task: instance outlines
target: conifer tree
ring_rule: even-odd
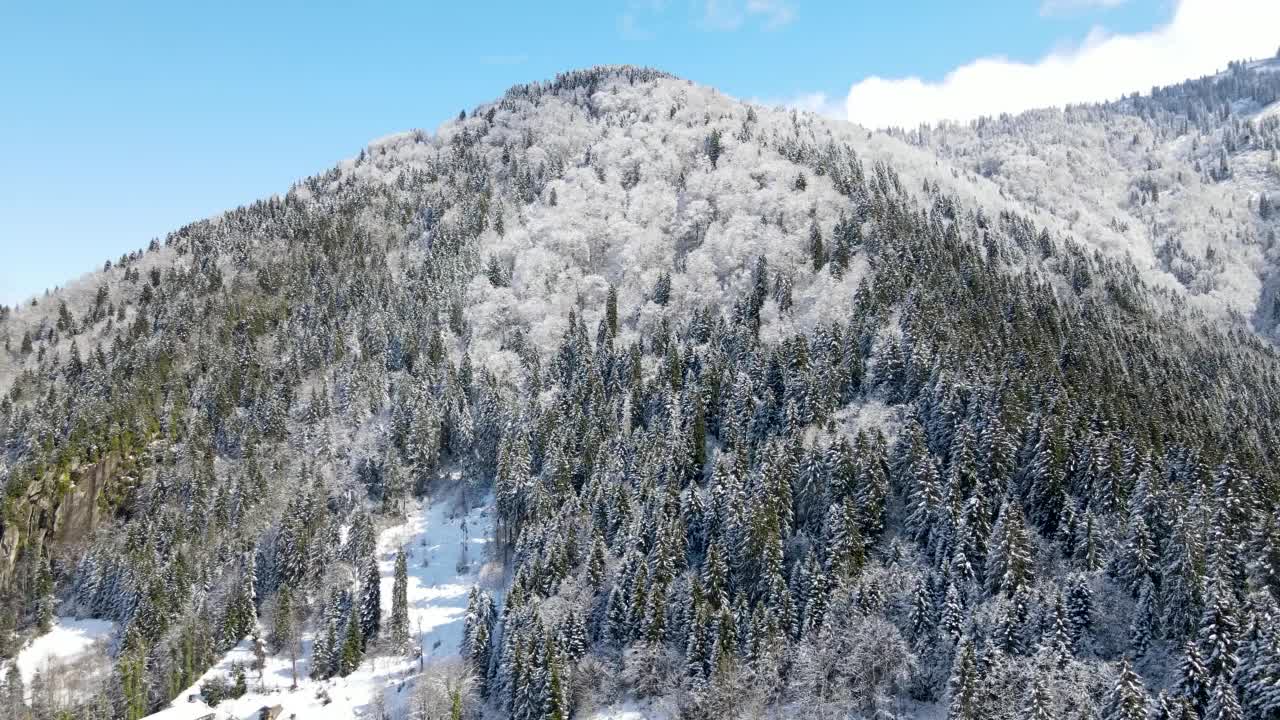
[[[377,638],[381,625],[381,577],[377,560],[375,555],[371,553],[366,557],[362,574],[359,607],[359,624],[362,637],[362,649]]]
[[[948,585],[941,611],[940,630],[954,642],[959,640],[963,629],[964,608],[960,594],[953,582]]]
[[[827,262],[827,251],[823,240],[822,233],[816,222],[810,225],[808,244],[808,252],[813,270],[816,273],[821,271]]]
[[[398,549],[395,560],[395,564],[392,597],[392,604],[389,622],[389,635],[392,646],[401,652],[407,651],[409,644],[409,624],[407,591],[408,587],[407,572],[407,558],[403,547]]]
[[[54,591],[52,570],[49,557],[47,552],[40,551],[35,589],[35,594],[37,601],[36,615],[37,627],[40,633],[47,633],[51,630],[54,619]]]
[[[1128,660],[1124,658],[1120,664],[1114,686],[1105,703],[1101,716],[1103,720],[1146,720],[1147,710],[1147,697],[1141,681],[1134,672]]]
[[[1135,657],[1145,655],[1151,643],[1155,628],[1155,610],[1154,606],[1156,591],[1150,577],[1145,577],[1142,582],[1129,631],[1129,642]]]
[[[1070,579],[1066,602],[1066,621],[1072,647],[1078,652],[1090,632],[1092,627],[1093,605],[1093,593],[1087,577],[1083,575],[1077,575]]]
[[[948,720],[976,720],[980,717],[979,700],[979,680],[975,649],[971,640],[966,637],[961,643],[957,651],[948,685],[949,706],[947,716]]]
[[[250,552],[245,555],[238,587],[227,607],[223,624],[222,645],[229,647],[241,641],[257,627],[257,619],[254,554]]]
[[[611,340],[617,337],[618,331],[618,299],[616,287],[611,285],[606,296],[605,323],[608,338]]]
[[[361,620],[358,605],[353,603],[351,614],[347,620],[342,643],[338,656],[337,674],[345,677],[357,669],[363,657],[364,636],[361,631]]]
[[[1028,720],[1052,720],[1054,716],[1050,703],[1050,699],[1043,679],[1038,672],[1033,678],[1024,710],[1024,717]]]
[[[1220,676],[1214,682],[1209,705],[1205,716],[1206,720],[1244,720],[1244,714],[1242,709],[1233,684],[1228,678]]]
[[[274,624],[271,640],[276,652],[286,652],[290,658],[293,687],[297,685],[297,669],[296,665],[299,652],[299,634],[297,624],[296,609],[293,602],[291,589],[287,586],[283,586],[277,594],[273,618]]]
[[[986,563],[986,584],[990,594],[1002,593],[1010,597],[1030,585],[1032,568],[1031,545],[1020,509],[1013,502],[1007,502],[995,527],[995,539],[991,545]]]
[[[1179,670],[1179,694],[1183,699],[1198,715],[1202,715],[1208,708],[1211,683],[1210,675],[1204,663],[1197,644],[1193,641],[1189,641],[1184,646],[1183,655]]]
[[[1238,662],[1239,627],[1230,592],[1219,584],[1206,608],[1201,623],[1199,638],[1204,651],[1205,667],[1211,680],[1222,678],[1231,679],[1235,673]]]

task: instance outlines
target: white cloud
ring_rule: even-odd
[[[790,23],[794,18],[794,9],[790,4],[781,0],[748,0],[746,9],[748,14],[763,17],[765,29],[774,29]]]
[[[647,22],[661,15],[665,10],[665,0],[628,0],[624,13],[619,17],[618,24],[619,33],[625,38],[631,40],[648,40],[654,38],[654,33],[645,26]]]
[[[1083,10],[1110,9],[1125,4],[1129,0],[1043,0],[1040,10],[1042,16],[1054,15]]]
[[[759,20],[764,28],[770,30],[779,28],[794,20],[795,12],[791,4],[785,0],[748,0],[744,3],[739,0],[705,0],[702,25],[708,29],[721,30],[737,30],[749,19]]]
[[[928,83],[914,77],[895,79],[871,77],[852,85],[845,102],[847,119],[871,127],[902,126],[945,120],[967,121],[982,116],[1074,103],[1103,101],[1221,70],[1231,60],[1275,55],[1280,36],[1280,3],[1275,0],[1180,0],[1171,22],[1147,32],[1115,36],[1097,28],[1078,46],[1052,53],[1032,64],[1016,62],[998,57],[980,59],[953,70],[939,83]]]

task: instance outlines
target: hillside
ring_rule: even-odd
[[[651,69],[604,66],[513,89],[438,129],[391,136],[281,195],[188,226],[0,319],[0,478],[4,485],[0,625],[7,653],[61,616],[116,622],[110,674],[72,698],[5,684],[6,699],[86,718],[188,717],[218,700],[256,646],[276,681],[296,654],[307,678],[284,705],[308,714],[330,693],[333,713],[423,718],[450,706],[463,714],[562,719],[620,705],[670,717],[1115,717],[1113,710],[1270,716],[1280,708],[1280,595],[1276,404],[1279,367],[1266,306],[1274,262],[1256,197],[1273,181],[1250,169],[1276,138],[1271,99],[1250,96],[1277,74],[1258,64],[1204,83],[1237,109],[1175,135],[1181,103],[1133,102],[890,135],[787,110],[755,106]],[[444,514],[493,522],[483,557],[417,584],[395,581],[396,536],[431,545],[459,542]],[[415,667],[412,616],[448,614],[437,634],[453,661]],[[1186,171],[1218,142],[1234,171],[1210,181]],[[248,688],[226,707],[242,714],[274,693]],[[462,614],[457,586],[475,582]]]
[[[1235,64],[1222,73],[1109,104],[1040,111],[961,126],[926,128],[900,136],[998,184],[1003,193],[1067,223],[1073,235],[1104,250],[1129,253],[1149,281],[1174,286],[1210,312],[1237,312],[1251,319],[1258,331],[1274,339],[1280,316],[1275,287],[1280,257],[1275,243],[1280,214],[1271,209],[1280,192],[1280,58]]]

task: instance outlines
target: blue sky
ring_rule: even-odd
[[[0,302],[11,303],[76,276],[182,224],[287,188],[293,180],[325,169],[378,136],[415,127],[432,129],[462,109],[494,98],[511,84],[545,78],[561,70],[608,62],[653,65],[743,98],[789,101],[809,93],[823,93],[837,109],[853,83],[872,75],[941,81],[949,71],[977,58],[996,56],[1029,63],[1060,48],[1077,46],[1096,26],[1117,34],[1140,32],[1170,21],[1172,0],[1093,0],[829,2],[798,0],[642,0],[546,3],[319,2],[101,3],[2,1],[0,14]]]

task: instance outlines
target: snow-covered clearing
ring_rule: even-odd
[[[17,655],[16,662],[29,699],[35,674],[40,673],[44,678],[58,680],[50,689],[52,696],[70,700],[83,697],[86,690],[99,680],[98,676],[109,671],[109,660],[106,652],[108,643],[115,630],[115,624],[107,620],[58,617],[50,631],[31,640]],[[73,665],[77,666],[74,672],[59,672],[71,670]],[[7,673],[7,662],[1,669]]]
[[[396,551],[403,546],[408,554],[408,598],[411,630],[424,656],[421,660],[372,652],[349,677],[318,681],[308,678],[312,637],[304,637],[302,658],[298,659],[298,689],[290,690],[292,675],[288,656],[269,656],[260,681],[257,672],[246,669],[254,662],[250,641],[241,642],[199,681],[221,674],[229,678],[235,663],[245,666],[250,692],[238,699],[226,700],[213,709],[199,699],[199,683],[179,694],[170,707],[149,717],[159,720],[195,720],[212,712],[216,718],[251,718],[264,706],[282,706],[282,717],[303,720],[349,720],[366,715],[376,693],[384,693],[387,707],[393,714],[408,703],[412,687],[411,680],[423,667],[457,654],[470,588],[476,583],[492,531],[492,515],[488,501],[465,515],[454,516],[452,502],[440,500],[412,512],[404,523],[381,532],[378,547],[384,619],[391,611]]]

